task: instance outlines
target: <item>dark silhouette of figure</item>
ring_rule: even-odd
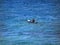
[[[31,19],[33,20],[26,20],[30,23],[36,23],[35,20],[36,19]]]
[[[32,18],[31,23],[35,23],[35,19],[33,19]]]

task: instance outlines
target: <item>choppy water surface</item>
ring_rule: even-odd
[[[38,1],[34,0],[20,0],[22,1],[18,0],[12,0],[8,1],[10,0],[6,0],[4,1],[0,1],[0,7],[1,5],[0,10],[0,45],[60,45],[60,5],[59,7],[60,3],[59,4],[60,1],[56,0],[45,0],[47,1],[41,0],[36,0]],[[33,19],[33,18],[37,21],[35,22],[39,22],[37,24],[29,23],[25,20],[29,19]]]

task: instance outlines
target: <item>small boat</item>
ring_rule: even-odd
[[[36,19],[31,19],[33,20],[27,20],[27,22],[32,23],[36,23],[35,20]]]

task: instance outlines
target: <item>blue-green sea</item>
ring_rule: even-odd
[[[0,45],[60,45],[60,1],[58,0],[0,0]],[[35,19],[36,22],[39,22],[37,24],[33,23],[28,23],[27,20],[33,20],[31,19]]]

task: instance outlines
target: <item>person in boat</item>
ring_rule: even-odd
[[[31,19],[33,20],[27,20],[27,22],[31,23],[35,23],[35,19]]]

